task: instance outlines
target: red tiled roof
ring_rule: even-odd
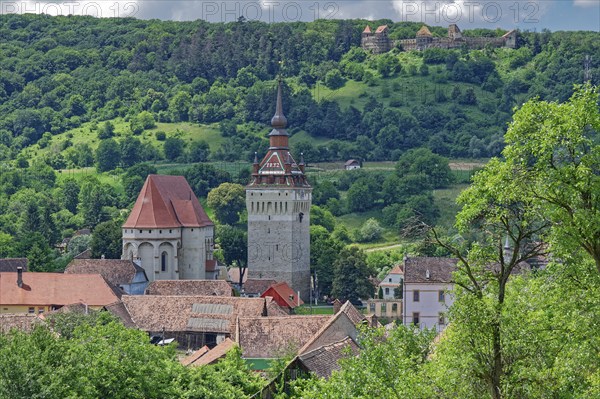
[[[382,25],[377,28],[376,33],[381,33],[387,30],[388,28],[388,26],[386,25]]]
[[[272,296],[277,302],[280,297],[282,301],[290,308],[294,308],[304,303],[293,290],[288,284],[284,282],[279,282],[281,283],[274,284],[261,294],[261,297]],[[282,306],[284,304],[280,303],[278,304]]]
[[[363,31],[363,33],[370,33],[372,32],[369,26],[367,25]]]
[[[28,272],[23,273],[23,287],[17,287],[17,273],[6,273],[0,273],[0,305],[51,305],[62,306],[75,303],[84,303],[90,306],[102,306],[117,302],[118,298],[101,275],[95,274],[32,273]]]
[[[400,264],[396,264],[388,274],[403,274],[403,271]]]
[[[423,25],[419,30],[416,35],[417,36],[432,36],[432,34],[430,31],[427,27],[428,26]]]
[[[190,227],[201,227],[213,225],[186,180],[183,176],[149,175],[126,222],[122,227],[127,228],[167,228]]]
[[[224,340],[212,349],[205,352],[198,356],[193,359],[185,359],[180,362],[184,365],[197,366],[201,366],[215,363],[219,360],[226,356],[229,351],[237,345],[235,342],[228,338],[225,338]],[[194,353],[202,351],[205,347]],[[188,364],[183,363],[187,360]]]

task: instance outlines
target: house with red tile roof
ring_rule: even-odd
[[[77,303],[81,303],[92,309],[100,309],[107,305],[118,302],[119,298],[100,274],[73,274],[51,273],[34,273],[21,271],[16,273],[8,272],[0,273],[0,313],[20,313],[39,314],[58,309],[64,306]]]
[[[122,259],[139,261],[149,280],[214,279],[216,271],[213,253],[214,224],[207,215],[184,176],[149,175],[142,189],[127,220],[123,225],[123,246]]]
[[[294,292],[292,288],[288,284],[284,282],[280,282],[272,285],[265,291],[261,295],[262,298],[268,297],[272,297],[275,302],[281,307],[288,310],[291,313],[293,309],[303,304],[304,303],[300,297],[299,297],[297,292]]]

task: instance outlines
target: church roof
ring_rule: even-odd
[[[191,227],[201,227],[213,225],[191,188],[183,176],[149,175],[126,222],[122,227],[127,228],[168,228]]]
[[[423,25],[419,30],[416,35],[417,36],[432,36],[432,34],[430,31],[427,27],[428,26]]]

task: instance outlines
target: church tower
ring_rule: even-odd
[[[289,151],[289,135],[286,130],[287,120],[283,113],[282,100],[282,89],[280,80],[278,88],[275,114],[271,120],[272,130],[269,135],[270,145],[268,152],[259,164],[256,154],[255,157],[251,181],[246,188],[246,202],[248,214],[248,278],[272,279],[287,282],[295,292],[299,291],[303,300],[309,300],[310,284],[310,234],[309,230],[311,199],[311,188],[306,179],[303,159],[296,163]]]

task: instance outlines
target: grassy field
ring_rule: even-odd
[[[157,123],[157,127],[144,131],[141,135],[134,136],[144,143],[149,143],[162,150],[163,142],[156,140],[156,132],[160,131],[164,131],[168,137],[177,135],[188,143],[195,141],[203,140],[208,143],[211,151],[216,151],[222,144],[224,139],[221,135],[217,124],[209,125],[200,125],[185,122],[187,123]],[[53,136],[50,144],[45,148],[40,148],[38,144],[28,147],[23,150],[23,154],[30,159],[34,159],[51,152],[61,152],[61,149],[67,148],[66,142],[69,141],[70,145],[87,144],[92,150],[96,149],[100,141],[97,136],[97,132],[93,127],[93,122],[88,122],[77,128],[69,130],[61,134]],[[115,137],[118,141],[119,138],[129,134],[129,123],[120,117],[111,121],[115,127]]]

